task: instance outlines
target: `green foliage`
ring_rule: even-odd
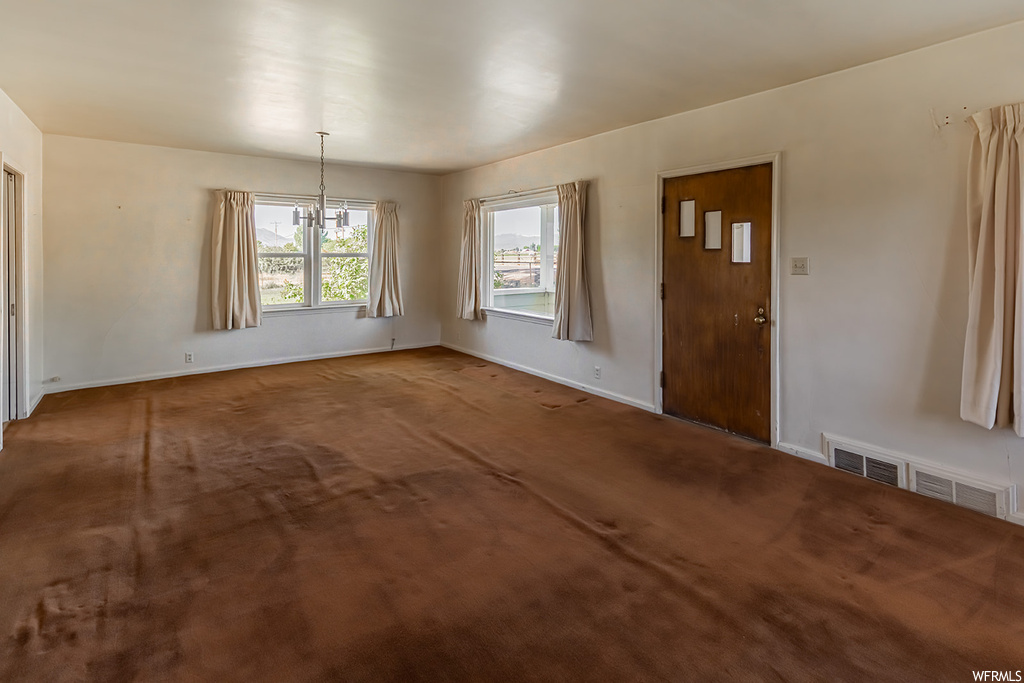
[[[493,288],[496,289],[504,288],[509,286],[504,274],[498,271],[494,271],[494,275]]]
[[[302,303],[304,295],[303,287],[299,284],[295,284],[289,280],[285,280],[282,293],[281,294],[281,303]]]
[[[323,301],[338,301],[368,299],[368,259],[362,258],[324,257],[322,261],[322,276],[321,297]],[[341,236],[340,231],[334,231],[335,237],[323,236],[321,241],[323,253],[366,253],[368,249],[368,225],[359,225],[351,228],[351,235],[347,237]]]
[[[323,276],[321,296],[323,301],[340,301],[364,299],[368,298],[368,260],[364,258],[343,258],[338,257],[323,259]]]
[[[322,251],[326,253],[366,253],[368,249],[368,226],[364,225],[350,227],[352,234],[348,237],[341,236],[340,231],[331,229],[325,230],[321,240]],[[329,236],[332,231],[335,235],[333,238]]]
[[[334,257],[324,256],[321,261],[322,269],[321,300],[327,302],[367,299],[369,294],[368,279],[368,258],[358,257]],[[265,303],[302,303],[304,294],[300,277],[297,282],[287,276],[295,276],[301,273],[304,261],[300,258],[264,258],[259,259],[260,272],[265,275],[284,275],[282,284],[276,284],[277,277],[263,285],[264,290],[280,288],[273,295],[264,299]],[[347,237],[334,230],[325,230],[321,240],[321,250],[325,253],[366,253],[368,249],[368,225],[359,225],[350,229],[351,234]],[[294,242],[276,250],[279,252],[301,253],[303,229],[299,228],[295,232]],[[258,249],[263,251],[267,248],[260,242]]]

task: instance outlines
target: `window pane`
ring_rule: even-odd
[[[533,313],[548,316],[554,316],[554,292],[540,292],[518,291],[512,290],[495,291],[493,298],[493,304],[495,308],[521,312]]]
[[[711,212],[705,212],[705,249],[710,250],[722,248],[722,211],[713,211]]]
[[[732,262],[737,263],[750,263],[751,237],[751,222],[732,223]]]
[[[368,259],[363,257],[322,257],[322,272],[321,297],[323,302],[348,301],[368,300]]]
[[[302,229],[293,225],[292,207],[261,204],[257,204],[255,208],[256,234],[258,243],[257,248],[260,253],[293,253],[302,251]]]
[[[321,237],[321,252],[326,253],[368,253],[368,228],[370,216],[370,212],[366,210],[349,209],[349,226],[338,228],[336,221],[337,211],[328,208],[328,217],[325,223],[326,229]]]
[[[294,303],[302,304],[304,300],[304,271],[302,258],[260,257],[258,261],[260,274],[260,285],[261,301],[264,306]]]
[[[527,207],[493,212],[494,234],[493,238],[494,258],[494,289],[504,289],[540,286],[541,207]]]

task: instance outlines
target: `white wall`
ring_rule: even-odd
[[[398,319],[371,319],[351,309],[265,318],[260,328],[229,331],[211,331],[209,293],[212,190],[224,188],[283,193],[315,193],[319,185],[319,164],[220,154],[48,135],[44,138],[45,188],[45,377],[60,376],[60,382],[46,385],[49,391],[237,366],[390,348],[393,337],[397,348],[438,343],[439,327],[436,306],[440,178],[427,175],[332,165],[327,168],[326,185],[330,194],[369,199],[392,199],[399,203],[402,281],[406,316]],[[195,365],[184,364],[185,351],[194,352]]]
[[[4,92],[0,90],[0,154],[4,164],[8,164],[24,175],[25,210],[24,243],[26,256],[25,295],[28,306],[22,317],[26,332],[26,348],[24,352],[29,374],[29,405],[34,406],[42,396],[44,308],[43,257],[43,168],[42,133]]]
[[[970,135],[964,112],[1024,100],[1024,24],[1016,24],[840,73],[700,110],[646,123],[446,177],[442,221],[445,239],[440,305],[443,343],[652,406],[655,400],[657,172],[781,151],[781,257],[785,269],[791,256],[810,256],[811,276],[781,276],[781,441],[818,453],[822,431],[834,433],[997,480],[1024,483],[1024,442],[1005,430],[990,432],[959,420],[959,394],[967,298],[965,175]],[[592,179],[587,251],[596,342],[576,344],[551,340],[546,327],[504,319],[471,322],[454,318],[463,199],[550,185],[580,178]],[[931,110],[957,113],[956,124],[936,131]],[[593,380],[594,365],[602,366],[602,379]]]

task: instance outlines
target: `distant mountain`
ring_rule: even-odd
[[[287,244],[294,243],[292,239],[294,228],[290,228],[286,233],[284,229],[280,229],[276,237],[274,231],[264,228],[257,227],[256,232],[257,240],[268,246],[274,246],[281,247]]]
[[[528,247],[532,244],[540,244],[540,236],[536,235],[530,236],[515,234],[496,234],[494,237],[494,250],[501,250],[518,249]]]

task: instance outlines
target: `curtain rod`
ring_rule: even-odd
[[[530,196],[540,194],[544,194],[553,192],[557,192],[557,186],[550,186],[545,187],[521,191],[510,190],[507,194],[498,195],[480,198],[481,204],[504,200]]]

